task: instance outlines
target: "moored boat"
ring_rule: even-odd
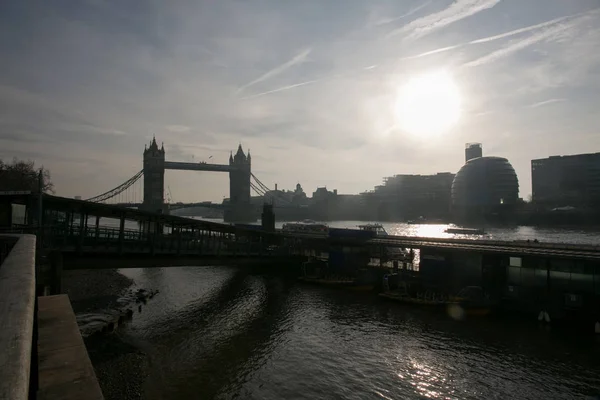
[[[344,278],[328,278],[306,277],[300,277],[297,279],[303,282],[315,284],[328,287],[342,288],[351,290],[356,291],[370,291],[374,290],[374,285],[370,284],[362,283],[358,282],[354,279]]]
[[[388,234],[384,227],[380,224],[364,224],[362,225],[358,225],[358,228],[362,231],[373,232],[375,237],[379,237],[388,236]]]
[[[485,316],[491,313],[493,305],[488,296],[480,286],[467,286],[460,291],[456,296],[451,296],[449,304],[456,307],[457,305],[466,315],[473,316]]]
[[[447,233],[454,234],[465,234],[478,235],[482,235],[486,233],[483,229],[465,228],[448,228],[444,231]]]
[[[425,297],[417,297],[397,292],[384,292],[379,294],[381,297],[392,300],[408,304],[424,306],[443,307],[448,305],[448,301],[446,301],[440,298],[437,299],[433,297],[429,298]]]
[[[396,290],[390,290],[385,276],[384,281],[384,292],[380,293],[378,296],[391,300],[408,304],[423,306],[444,307],[449,304],[448,299],[438,293],[429,290],[415,294],[414,292],[410,293],[405,282],[401,282]]]
[[[282,226],[282,231],[285,232],[303,233],[308,234],[320,234],[327,235],[329,231],[329,227],[325,224],[321,224],[311,220],[306,220],[302,222],[292,223],[287,223]]]
[[[341,288],[357,291],[374,291],[375,285],[368,282],[361,274],[362,271],[358,271],[358,275],[354,277],[331,274],[328,262],[320,259],[313,259],[306,262],[302,265],[302,275],[297,280],[307,283],[315,284],[323,286]]]

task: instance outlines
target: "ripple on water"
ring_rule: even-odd
[[[519,323],[489,319],[458,322],[438,313],[406,307],[367,296],[296,285],[274,277],[249,275],[243,272],[213,268],[174,268],[135,277],[140,285],[160,289],[161,293],[126,330],[127,335],[143,344],[151,358],[151,372],[146,389],[149,398],[177,398],[312,399],[415,399],[424,398],[447,399],[563,399],[580,398],[600,387],[600,369],[597,346],[563,338]]]

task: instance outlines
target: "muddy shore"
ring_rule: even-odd
[[[118,327],[113,333],[96,333],[83,338],[103,392],[105,400],[124,400],[143,399],[143,385],[147,375],[148,360],[145,354],[127,341],[126,337],[121,336]],[[122,307],[118,300],[130,294],[133,280],[122,275],[116,270],[83,270],[79,271],[64,271],[62,282],[63,292],[69,295],[75,314],[88,313],[104,313],[109,314]]]

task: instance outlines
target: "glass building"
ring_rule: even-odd
[[[489,211],[498,206],[516,204],[518,200],[519,186],[518,179],[514,169],[506,158],[496,157],[479,157],[468,159],[471,154],[467,154],[467,161],[454,178],[451,193],[453,209]]]

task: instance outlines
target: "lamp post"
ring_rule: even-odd
[[[37,248],[38,249],[37,253],[41,255],[42,246],[43,220],[43,193],[44,183],[43,168],[40,168],[38,175],[38,202],[37,206],[38,222]]]

